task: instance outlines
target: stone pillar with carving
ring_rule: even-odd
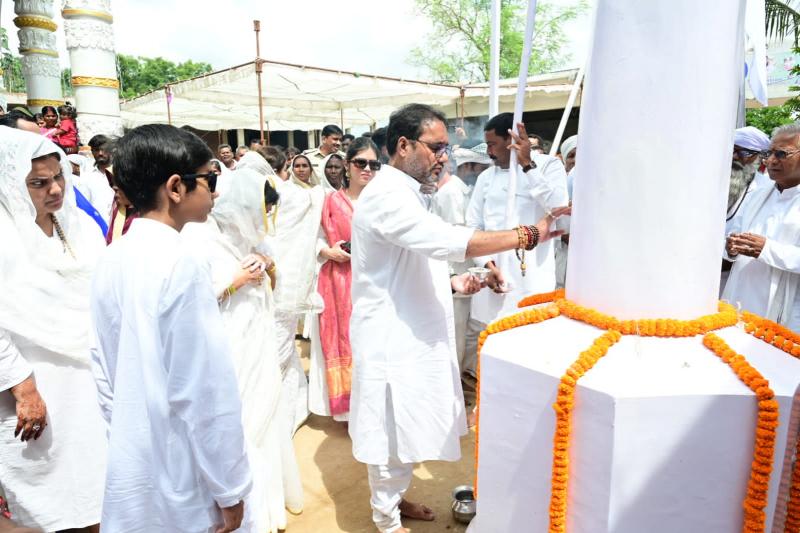
[[[57,25],[53,19],[53,0],[14,0],[16,18],[13,23],[18,27],[19,49],[23,74],[26,81],[28,107],[34,112],[40,112],[42,106],[48,105],[57,106],[63,104],[61,81],[61,71],[56,48],[56,33]]]
[[[82,144],[86,144],[96,134],[119,136],[123,134],[119,102],[119,82],[117,77],[116,60],[114,45],[110,0],[65,0],[62,11],[65,29],[67,47],[69,51],[72,73],[71,81],[75,93],[76,107],[78,112],[77,123]]]

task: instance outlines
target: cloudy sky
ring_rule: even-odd
[[[415,79],[426,79],[424,71],[405,62],[410,49],[423,43],[430,26],[426,19],[414,15],[414,0],[350,0],[337,2],[329,0],[230,0],[222,2],[187,0],[112,0],[117,51],[128,55],[159,56],[178,62],[190,59],[211,63],[215,70],[251,61],[255,55],[255,41],[252,20],[261,19],[261,46],[263,58],[294,63]],[[568,50],[573,57],[564,67],[576,66],[585,55],[589,18],[588,13],[565,29],[571,43]],[[11,49],[16,53],[17,41],[12,0],[0,0],[0,24],[9,31]],[[67,54],[64,48],[63,25],[59,14],[55,21],[59,23],[58,38],[62,63],[67,66]],[[557,4],[572,3],[572,0],[549,0]],[[59,12],[62,0],[54,0]]]

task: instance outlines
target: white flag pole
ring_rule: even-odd
[[[516,124],[522,121],[522,118],[532,46],[537,0],[529,0],[528,6],[524,45],[520,65],[519,76],[512,127],[516,133]],[[518,224],[515,201],[517,178],[517,162],[516,151],[511,152],[510,168],[506,215],[506,227],[510,228]]]
[[[499,97],[498,93],[499,75],[500,44],[501,0],[492,0],[491,13],[490,71],[489,118],[493,117],[498,114],[499,106]]]

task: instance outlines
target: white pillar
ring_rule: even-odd
[[[295,143],[294,136],[294,131],[290,129],[287,133],[287,147],[294,146],[294,141]]]
[[[112,23],[113,19],[110,8],[111,0],[65,0],[62,11],[72,71],[72,81],[78,113],[77,123],[82,143],[86,144],[96,134],[119,136],[123,134],[119,103],[119,83],[117,75]]]
[[[25,78],[28,98],[27,105],[34,112],[39,112],[44,105],[58,106],[63,104],[61,81],[61,70],[56,49],[56,34],[57,25],[53,20],[53,0],[15,0],[14,9],[16,16],[13,23],[18,27],[19,49],[23,74]]]
[[[245,145],[245,134],[244,129],[237,129],[236,138],[237,145],[234,148],[234,150],[239,146]]]

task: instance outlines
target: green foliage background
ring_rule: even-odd
[[[409,59],[411,63],[425,68],[436,82],[482,82],[489,80],[491,20],[491,0],[415,0],[418,12],[430,19],[434,30],[425,38],[425,44],[413,49]],[[530,74],[551,71],[563,65],[570,58],[562,50],[566,42],[562,25],[574,19],[588,8],[586,0],[579,0],[574,4],[561,7],[542,1],[537,4],[536,24],[530,68]],[[500,78],[517,77],[519,70],[526,20],[527,0],[503,0],[501,7],[501,41]]]

